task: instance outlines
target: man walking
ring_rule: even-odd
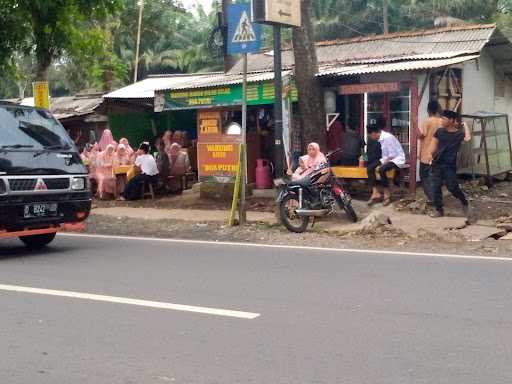
[[[457,180],[457,158],[462,142],[471,140],[471,133],[467,124],[460,124],[460,117],[455,111],[445,110],[442,115],[442,127],[434,135],[430,152],[430,162],[432,166],[432,187],[434,203],[436,210],[431,216],[435,218],[439,218],[444,216],[442,186],[445,185],[451,194],[460,201],[463,207],[465,215],[469,220],[470,212],[469,203]]]
[[[434,199],[432,188],[430,157],[431,155],[430,150],[434,136],[438,129],[440,129],[442,125],[442,120],[440,116],[440,105],[435,99],[428,104],[427,112],[429,116],[427,120],[425,120],[419,129],[420,147],[420,178],[426,196],[429,203],[432,203]]]

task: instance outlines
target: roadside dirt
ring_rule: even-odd
[[[512,241],[487,240],[480,242],[468,242],[449,235],[442,238],[437,235],[427,232],[421,233],[419,239],[414,239],[406,234],[391,227],[381,227],[369,233],[351,232],[343,234],[327,234],[315,229],[300,235],[290,233],[278,225],[258,224],[231,228],[219,223],[195,223],[172,220],[146,220],[108,217],[93,214],[88,221],[86,232],[105,235],[137,236],[148,237],[214,241],[247,242],[266,244],[341,248],[440,253],[492,256],[512,256]]]

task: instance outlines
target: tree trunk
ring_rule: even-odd
[[[37,64],[36,75],[36,81],[48,81],[49,77],[49,72],[50,64],[46,64],[45,62],[40,62]]]
[[[315,142],[319,143],[322,149],[326,149],[326,132],[325,113],[323,93],[321,85],[315,76],[318,72],[318,68],[314,37],[314,31],[312,21],[312,0],[302,0],[302,27],[293,29],[293,45],[295,60],[295,78],[298,90],[300,117],[304,140],[304,144]]]

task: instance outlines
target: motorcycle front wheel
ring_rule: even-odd
[[[297,195],[287,195],[281,202],[279,207],[281,222],[290,232],[297,233],[304,233],[306,230],[309,223],[309,217],[299,216],[297,215],[296,211],[299,206],[299,201]]]
[[[337,197],[339,207],[344,210],[348,217],[353,223],[357,223],[358,221],[358,217],[354,209],[353,208],[351,203],[345,204],[345,203],[341,197]]]

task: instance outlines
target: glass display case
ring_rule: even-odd
[[[410,88],[407,86],[402,86],[400,92],[386,93],[369,93],[365,95],[365,102],[366,106],[365,111],[366,117],[365,126],[367,127],[376,124],[379,118],[385,118],[387,125],[386,129],[396,136],[402,145],[408,159],[410,158],[410,138],[411,116],[411,105]]]
[[[467,174],[475,176],[487,176],[488,179],[512,171],[512,150],[508,116],[505,114],[499,114],[483,112],[479,112],[472,115],[463,115],[464,120],[469,126],[472,132],[472,141],[464,144],[459,154],[458,165],[459,174]]]

